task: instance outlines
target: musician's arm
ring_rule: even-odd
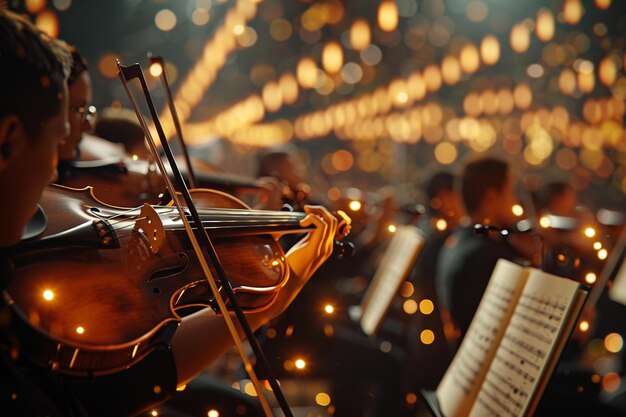
[[[325,209],[321,207],[310,207],[305,210],[311,214],[302,221],[302,225],[306,227],[312,224],[316,226],[314,230],[297,243],[287,254],[287,258],[291,271],[290,279],[280,291],[274,303],[266,309],[260,312],[245,314],[253,330],[258,328],[282,312],[293,300],[318,267],[332,254],[334,239],[337,228],[337,220]],[[211,311],[205,309],[184,318],[173,338],[171,346],[176,366],[178,383],[183,384],[192,379],[233,346],[234,342],[222,317],[216,315]],[[244,337],[243,330],[238,326],[240,337]],[[236,323],[234,315],[230,315]]]

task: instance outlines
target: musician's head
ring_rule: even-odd
[[[6,197],[6,204],[0,205],[0,247],[16,243],[20,240],[23,228],[34,212],[44,187],[56,177],[57,151],[58,144],[68,135],[66,78],[69,70],[69,56],[59,43],[38,31],[30,22],[0,6],[0,193]]]
[[[431,175],[424,187],[426,193],[428,198],[428,207],[430,212],[436,216],[451,219],[459,221],[464,212],[460,194],[456,186],[455,176],[451,173],[446,171],[439,171]]]
[[[72,62],[70,74],[67,80],[69,96],[68,94],[69,108],[68,116],[70,127],[70,132],[64,142],[59,148],[59,158],[63,160],[72,160],[77,156],[78,146],[82,138],[84,133],[93,131],[94,127],[94,108],[92,105],[92,88],[87,61],[77,48],[73,46],[67,46],[72,58]]]
[[[545,212],[556,215],[569,217],[573,217],[577,216],[578,197],[576,192],[568,183],[560,181],[554,181],[546,184],[539,190],[537,198],[538,206],[538,212]]]
[[[281,148],[268,151],[260,157],[258,176],[265,176],[274,177],[289,184],[293,189],[297,188],[299,184],[303,182],[305,174],[305,168],[304,163],[297,152],[288,148]]]
[[[466,211],[473,221],[491,224],[502,227],[509,226],[515,223],[517,219],[511,210],[516,201],[514,190],[514,183],[512,174],[507,163],[498,159],[487,157],[483,157],[471,161],[464,166],[461,177],[461,194]]]
[[[140,159],[147,159],[150,153],[146,145],[144,132],[140,124],[134,111],[126,108],[117,108],[109,107],[99,111],[94,131],[95,135],[99,137],[115,143],[121,143],[129,155],[135,155]]]

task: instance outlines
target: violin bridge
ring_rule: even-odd
[[[165,235],[163,225],[159,216],[153,207],[147,204],[144,204],[140,212],[139,217],[135,224],[135,230],[141,230],[144,234],[148,242],[149,247],[153,254],[157,254],[164,243]]]

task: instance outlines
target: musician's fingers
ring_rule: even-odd
[[[320,237],[320,243],[324,259],[328,258],[332,254],[334,243],[334,238],[337,232],[338,225],[338,221],[325,207],[319,206],[305,206],[305,212],[318,215],[321,220],[324,224],[324,228],[321,232]]]

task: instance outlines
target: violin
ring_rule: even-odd
[[[15,331],[23,342],[19,351],[38,364],[65,375],[86,376],[109,374],[128,367],[137,362],[161,343],[168,343],[181,319],[179,310],[192,306],[216,308],[213,295],[190,244],[177,210],[171,206],[150,206],[128,209],[105,204],[96,198],[92,188],[74,189],[52,184],[44,191],[40,205],[45,216],[40,216],[39,227],[33,237],[8,250],[10,282],[5,292],[6,300],[16,314]],[[239,304],[247,311],[258,311],[269,306],[290,276],[285,255],[276,239],[285,233],[303,233],[308,230],[299,225],[305,213],[253,211],[231,195],[211,190],[192,190],[203,226],[210,233],[223,268],[227,271]],[[346,215],[341,221],[337,238],[343,238],[349,231],[349,219]]]
[[[112,205],[123,207],[134,207],[145,203],[154,204],[158,203],[165,188],[165,184],[153,163],[136,155],[132,156],[127,153],[122,146],[92,135],[85,135],[79,146],[79,152],[81,159],[69,161],[60,161],[59,166],[59,184],[75,188],[82,188],[88,186],[94,187],[97,199],[106,201]]]

